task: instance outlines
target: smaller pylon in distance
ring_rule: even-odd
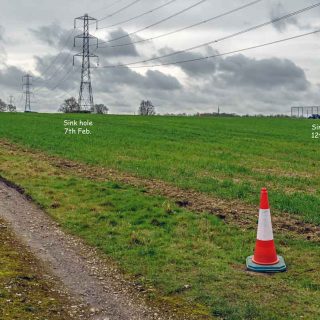
[[[32,76],[29,74],[27,74],[21,78],[23,83],[22,88],[23,86],[23,92],[25,96],[25,108],[24,112],[32,112],[31,109],[31,97],[32,91],[31,93],[32,83]]]

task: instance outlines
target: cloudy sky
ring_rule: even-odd
[[[100,47],[97,51],[93,45],[91,50],[100,57],[100,68],[92,69],[92,81],[95,103],[105,103],[113,114],[134,114],[142,98],[151,100],[159,113],[178,113],[215,112],[219,106],[222,111],[243,114],[263,114],[288,113],[292,105],[319,105],[320,93],[319,33],[270,46],[200,61],[172,65],[168,63],[216,55],[286,38],[320,29],[319,15],[320,7],[250,32],[217,42],[213,41],[272,20],[316,3],[316,0],[262,0],[243,9],[177,33],[166,34],[215,17],[255,1],[252,0],[206,0],[190,9],[150,28],[145,28],[201,1],[197,0],[176,0],[151,13],[146,13],[170,0],[140,0],[125,10],[117,12],[134,0],[0,0],[0,99],[8,101],[10,95],[14,96],[18,108],[22,111],[21,77],[28,72],[34,76],[34,87],[33,110],[40,112],[55,112],[63,100],[71,96],[77,97],[80,84],[80,58],[76,59],[75,67],[72,66],[72,55],[78,53],[80,48],[73,48],[73,37],[81,33],[80,29],[73,29],[74,18],[87,13],[100,20],[97,31],[95,25],[90,26],[90,32],[101,40]],[[120,65],[153,59],[148,62],[141,62],[127,67],[101,68],[101,66]],[[176,52],[209,42],[214,42],[196,49],[172,55]],[[124,22],[139,15],[142,17]],[[96,67],[96,61],[92,59],[92,65]],[[142,40],[159,37],[151,41]],[[114,41],[106,42],[116,38],[122,38]],[[170,55],[160,59],[156,57]]]

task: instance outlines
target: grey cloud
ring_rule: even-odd
[[[73,54],[70,52],[61,52],[56,55],[48,55],[40,57],[35,55],[36,65],[36,69],[40,74],[37,85],[44,88],[51,89],[56,87],[60,89],[67,90],[73,88],[76,82],[78,82],[80,77],[79,70],[79,65],[81,62],[76,61],[74,68],[73,65]]]
[[[61,27],[57,22],[53,22],[52,24],[43,26],[36,28],[29,28],[30,32],[39,40],[44,43],[52,47],[61,49],[66,47],[70,49],[73,47],[73,36],[79,33],[78,33],[73,29],[68,30]]]
[[[72,59],[72,55],[70,53],[66,52],[62,52],[60,53],[55,55],[35,56],[36,70],[46,78],[49,78],[51,73],[54,73],[54,71],[60,68],[65,63],[69,61],[69,65],[71,65],[73,61]]]
[[[274,28],[280,32],[282,32],[286,31],[288,26],[290,25],[299,26],[299,25],[298,21],[296,17],[290,17],[292,18],[285,19],[280,21],[273,24]],[[286,10],[281,2],[277,2],[272,5],[270,12],[270,16],[272,20],[288,14],[287,10]]]
[[[169,91],[181,89],[182,86],[176,78],[170,75],[167,75],[159,71],[156,71],[148,70],[144,81],[147,88],[151,88],[159,90],[167,90]]]
[[[3,26],[0,25],[0,41],[3,42],[4,40],[4,34],[5,30]]]
[[[0,85],[8,88],[17,90],[21,91],[22,77],[25,73],[23,70],[14,66],[8,66],[10,67],[6,67],[1,70],[0,71]]]
[[[153,101],[159,112],[197,112],[216,111],[218,104],[224,112],[252,113],[287,112],[293,104],[317,104],[320,98],[319,90],[315,83],[319,77],[319,70],[315,67],[314,48],[315,38],[307,37],[299,40],[294,40],[287,46],[274,46],[262,51],[256,51],[252,54],[257,57],[261,54],[268,59],[252,59],[247,56],[211,59],[178,65],[174,67],[157,68],[158,71],[129,69],[128,68],[92,70],[93,89],[95,101],[108,103],[114,113],[136,111],[140,101],[147,98]],[[72,90],[68,95],[77,96],[80,83],[80,60],[76,60],[76,66],[72,73],[73,35],[82,32],[78,29],[72,33],[69,29],[73,27],[73,18],[86,12],[97,11],[92,15],[98,18],[108,14],[105,9],[101,10],[106,5],[104,0],[84,0],[28,1],[3,1],[2,10],[5,14],[1,23],[9,26],[4,36],[0,34],[0,52],[2,41],[9,55],[7,60],[0,57],[0,91],[9,92],[11,87],[17,89],[17,94],[21,93],[21,76],[26,66],[39,72],[46,81],[36,81],[35,86],[46,90],[39,90],[37,99],[39,111],[55,111],[65,97],[63,90]],[[124,63],[134,60],[142,60],[155,54],[160,47],[167,46],[163,52],[170,52],[196,45],[240,30],[246,27],[253,26],[270,19],[270,15],[276,17],[312,4],[312,0],[295,0],[287,1],[273,0],[266,1],[229,16],[171,36],[135,46],[125,46],[112,49],[102,48],[96,52],[102,57],[101,64],[117,64],[120,60]],[[258,30],[236,40],[219,44],[213,49],[205,48],[196,52],[190,52],[160,60],[165,62],[200,58],[217,49],[225,51],[257,44],[266,36],[266,41],[278,40],[276,28],[285,33],[284,37],[293,35],[290,29],[303,28],[302,24],[313,26],[318,26],[319,7],[281,25],[274,25],[273,29]],[[184,27],[232,9],[244,3],[244,0],[227,1],[223,0],[207,1],[207,2],[184,15],[138,34],[142,36],[149,37]],[[177,2],[155,13],[125,24],[125,29],[116,29],[109,32],[103,40],[120,36],[128,32],[138,30],[191,4],[194,0],[177,1]],[[154,6],[149,0],[134,6],[122,17],[118,16],[104,22],[100,26],[112,24],[150,9]],[[56,57],[53,53],[63,50],[52,68],[45,72],[47,68]],[[112,44],[130,42],[130,38],[126,37]],[[271,59],[279,55],[293,60]],[[24,25],[28,26],[34,30],[26,34]],[[17,67],[8,70],[8,61]],[[299,50],[302,43],[305,50]],[[135,34],[131,41],[138,39]],[[94,34],[94,25],[91,30]]]
[[[193,62],[183,63],[179,64],[179,66],[184,72],[190,76],[194,76],[201,77],[205,75],[211,75],[216,72],[217,62],[218,59],[209,59],[207,60],[202,60]],[[182,61],[203,58],[204,56],[216,54],[218,52],[209,47],[205,47],[205,54],[200,53],[196,52],[186,52],[177,54],[166,58],[162,58],[161,61],[167,63],[173,63],[177,61]],[[167,47],[159,50],[158,54],[159,56],[173,53],[176,50]],[[159,60],[155,60],[155,63],[159,62]]]
[[[241,55],[220,58],[216,61],[208,60],[210,71],[203,69],[199,61],[200,70],[195,64],[190,70],[187,64],[178,66],[189,75],[187,84],[183,87],[177,78],[159,71],[148,70],[145,76],[129,68],[93,69],[93,87],[95,95],[102,97],[106,95],[105,101],[111,105],[116,110],[122,111],[127,113],[130,108],[124,103],[128,99],[133,102],[132,106],[138,103],[141,99],[148,97],[157,105],[160,112],[193,112],[211,110],[215,111],[218,105],[225,108],[225,112],[232,112],[247,113],[248,111],[260,113],[281,111],[286,110],[285,106],[288,102],[292,104],[302,99],[309,90],[310,85],[303,70],[290,60],[273,58],[257,60]],[[66,81],[59,84],[58,88],[65,90],[71,88],[78,89],[80,73],[75,71]],[[48,64],[42,61],[42,69]],[[122,102],[119,96],[124,97]],[[202,56],[198,52],[196,56]],[[54,58],[48,56],[48,60]],[[242,101],[241,107],[238,101]]]
[[[123,86],[130,86],[136,88],[141,92],[150,90],[165,91],[172,91],[181,89],[181,85],[179,81],[174,77],[170,75],[167,75],[159,71],[154,71],[148,70],[146,75],[142,75],[126,67],[122,68],[114,68],[110,69],[96,70],[95,78],[96,80],[96,86],[97,90],[104,92],[109,92]]]
[[[139,56],[139,52],[138,54],[135,44],[130,45],[115,47],[110,47],[110,46],[123,44],[132,43],[132,40],[130,36],[128,36],[128,32],[127,32],[121,28],[117,28],[119,29],[109,32],[108,36],[106,40],[115,39],[121,37],[125,37],[123,38],[118,40],[107,43],[101,43],[100,49],[97,53],[101,56],[110,57],[118,57],[131,56],[136,57],[134,56]],[[103,38],[102,41],[106,41]]]
[[[271,89],[279,87],[285,88],[288,90],[292,90],[303,91],[307,89],[310,84],[306,78],[305,71],[288,59],[282,59],[274,58],[257,60],[249,58],[243,55],[236,55],[234,56],[228,57],[220,61],[219,66],[219,77],[224,80],[225,84],[228,86],[253,87],[264,89]]]
[[[30,29],[31,33],[39,40],[44,43],[54,48],[78,52],[81,48],[81,38],[75,39],[76,48],[73,48],[74,42],[74,37],[82,33],[80,30],[68,30],[63,28],[57,23],[52,23],[52,24],[44,26],[34,29]],[[121,28],[117,28],[119,29],[109,32],[106,39],[99,39],[101,43],[98,50],[95,49],[96,40],[91,40],[92,50],[98,55],[103,58],[108,57],[114,57],[139,56],[135,45],[122,46],[116,47],[109,47],[115,45],[126,43],[131,43],[132,39],[129,37],[127,32]],[[106,40],[118,38],[119,37],[125,37],[125,38],[112,42],[108,43],[104,43]]]
[[[102,69],[95,70],[95,85],[97,89],[103,92],[110,92],[119,87],[124,86],[137,86],[143,82],[143,76],[137,73],[126,67],[122,68]]]
[[[7,55],[4,44],[5,44],[5,39],[4,37],[5,31],[4,27],[0,25],[0,65],[5,63],[7,56]]]
[[[178,64],[177,66],[189,76],[199,78],[203,80],[210,79],[217,85],[228,87],[232,86],[245,87],[253,87],[263,89],[269,89],[277,87],[285,88],[288,90],[294,90],[303,91],[307,89],[310,84],[307,79],[304,70],[289,60],[276,58],[264,59],[259,60],[250,58],[243,55],[234,55],[227,57],[219,57],[195,62]],[[160,60],[168,63],[180,60],[185,60],[203,58],[209,55],[219,54],[219,52],[211,48],[207,47],[204,54],[197,52],[187,52]],[[167,54],[175,51],[169,48],[159,50],[159,55]]]

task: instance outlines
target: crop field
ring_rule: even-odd
[[[82,238],[91,245],[97,247],[120,266],[123,271],[146,290],[150,299],[161,300],[201,319],[320,319],[320,248],[319,243],[320,207],[319,141],[311,138],[313,120],[253,118],[142,117],[124,116],[17,114],[0,114],[0,176],[20,186],[66,230]],[[224,220],[224,204],[229,202],[251,212],[258,212],[260,187],[268,187],[273,216],[280,219],[293,219],[315,238],[309,238],[289,227],[282,230],[280,226],[276,231],[277,251],[285,257],[289,272],[270,276],[253,274],[245,270],[245,258],[252,253],[256,234],[256,216],[247,224],[243,224],[240,216],[230,222]],[[189,196],[186,202],[195,203],[200,196],[217,202],[218,216],[211,212],[176,201],[170,190]],[[90,128],[91,134],[65,134],[64,120],[88,120],[94,122]],[[149,188],[153,184],[168,189],[166,196],[161,188]]]
[[[318,210],[320,206],[319,141],[311,139],[311,121],[307,120],[249,118],[190,118],[156,117],[152,118],[117,116],[90,116],[94,123],[92,135],[64,135],[64,119],[87,119],[82,116],[74,115],[19,115],[1,114],[0,137],[70,159],[115,169],[143,177],[160,179],[184,188],[190,188],[228,199],[237,199],[256,204],[257,192],[262,186],[268,186],[272,198],[273,208],[299,215],[303,220],[319,224],[320,220]]]

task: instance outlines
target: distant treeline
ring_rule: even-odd
[[[273,115],[265,115],[261,114],[253,115],[245,114],[247,115],[241,115],[234,113],[218,113],[215,112],[211,113],[197,113],[193,114],[181,113],[167,113],[163,115],[166,116],[176,116],[195,117],[254,117],[273,118],[290,118],[290,116],[288,115],[279,114]]]
[[[16,112],[17,110],[15,105],[11,104],[6,104],[1,98],[0,100],[0,112]]]

